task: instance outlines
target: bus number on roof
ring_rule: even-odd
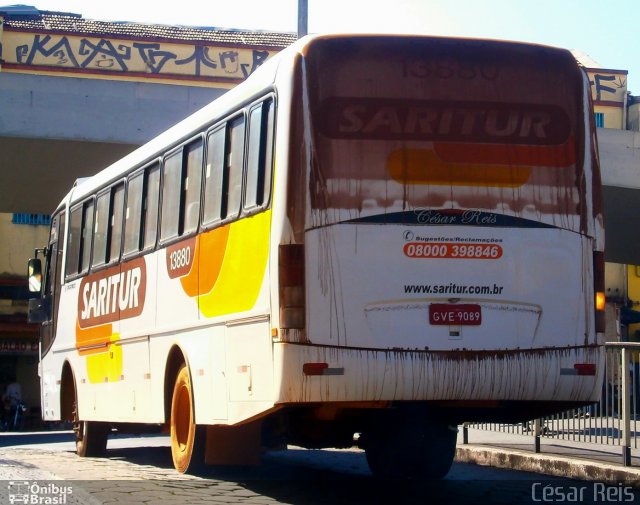
[[[491,81],[498,79],[500,74],[500,70],[498,66],[488,62],[480,62],[458,61],[451,59],[434,59],[430,60],[417,60],[403,61],[402,66],[403,78],[434,79],[451,79],[455,78],[465,80],[481,79]]]

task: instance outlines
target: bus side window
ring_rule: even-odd
[[[98,195],[96,203],[95,223],[94,232],[93,251],[92,266],[99,266],[105,264],[107,261],[108,229],[111,198],[111,192],[110,190]]]
[[[46,355],[51,347],[57,333],[58,315],[58,309],[60,301],[62,265],[63,249],[65,230],[65,215],[64,210],[52,217],[51,232],[48,247],[44,294],[49,301],[48,320],[52,322],[52,325],[43,325],[41,332],[41,356]]]
[[[54,298],[53,311],[51,316],[54,324],[53,327],[53,333],[55,336],[58,322],[58,308],[60,303],[61,285],[61,277],[63,274],[63,270],[64,238],[66,230],[66,217],[64,211],[60,215],[59,226],[57,234],[57,246],[53,248],[50,260],[52,262],[51,273],[51,280],[53,283],[53,294]]]
[[[93,231],[94,209],[94,203],[92,199],[91,201],[84,203],[82,231],[80,245],[80,251],[81,261],[79,273],[84,273],[88,271],[90,263]]]
[[[274,103],[272,99],[268,99],[251,109],[249,116],[249,128],[247,162],[247,173],[245,191],[245,209],[252,209],[262,207],[268,203],[270,194],[273,148],[274,112]]]
[[[70,276],[86,272],[89,267],[91,256],[91,248],[93,232],[94,206],[93,200],[89,200],[83,204],[71,209],[71,214],[67,245],[68,251],[65,268],[65,275]]]
[[[96,205],[93,245],[92,267],[99,266],[119,260],[122,231],[122,222],[124,199],[124,184],[118,184],[118,185],[98,195]]]
[[[65,269],[65,274],[69,276],[77,274],[79,270],[80,242],[80,238],[82,230],[82,206],[78,206],[70,210],[70,215],[68,235],[66,260]]]
[[[141,249],[142,223],[143,184],[144,182],[144,172],[141,171],[133,175],[128,181],[125,222],[123,257],[137,252]]]
[[[125,191],[125,185],[121,183],[113,188],[112,193],[112,202],[109,223],[109,256],[108,261],[111,263],[119,260],[122,241],[122,233],[124,209]]]
[[[207,161],[205,169],[204,200],[203,225],[210,225],[224,219],[223,207],[226,207],[226,201],[223,201],[223,172],[226,132],[224,127],[220,127],[212,132],[207,139]]]
[[[182,185],[182,149],[165,158],[163,168],[162,197],[161,225],[160,238],[163,241],[179,236],[180,208],[180,200]]]
[[[62,213],[52,216],[46,261],[44,281],[44,287],[42,290],[45,296],[51,296],[53,293],[53,284],[55,277],[56,249],[57,249],[59,229],[59,224],[60,216],[64,214]]]
[[[161,240],[166,240],[197,231],[200,215],[200,195],[202,175],[203,146],[202,139],[198,139],[166,157],[164,164],[164,169],[161,230]]]
[[[184,152],[185,175],[184,184],[184,201],[182,234],[187,234],[197,230],[200,214],[200,196],[202,177],[203,149],[203,143],[201,138],[185,147]]]
[[[157,162],[147,170],[145,174],[145,180],[143,193],[144,197],[143,214],[143,250],[147,250],[152,248],[156,245],[158,223],[160,184],[160,166]]]
[[[45,265],[43,283],[41,292],[42,296],[41,316],[45,316],[41,320],[42,324],[40,331],[40,345],[41,357],[48,353],[55,337],[58,319],[58,311],[61,282],[62,253],[65,234],[64,225],[65,210],[63,209],[52,217],[49,238],[45,252]]]
[[[225,218],[235,217],[239,214],[242,196],[242,186],[245,146],[245,125],[244,116],[239,116],[229,121],[228,128],[226,151],[225,172],[225,182],[227,197],[227,201]]]

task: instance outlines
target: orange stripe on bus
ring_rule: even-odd
[[[392,152],[388,159],[388,170],[391,177],[403,184],[421,184],[496,187],[520,187],[528,181],[532,170],[530,166],[504,166],[443,162],[432,149],[399,149]]]
[[[111,343],[113,332],[112,324],[107,324],[93,327],[86,329],[82,329],[76,320],[76,347],[81,355],[93,354],[105,352],[108,348],[108,345]]]
[[[225,225],[202,234],[199,238],[199,286],[198,290],[199,294],[205,294],[210,292],[213,288],[219,276],[222,266],[229,237],[230,225]]]

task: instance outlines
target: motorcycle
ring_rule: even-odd
[[[23,427],[27,412],[28,408],[25,402],[20,401],[14,406],[10,407],[1,424],[2,431],[18,431]]]

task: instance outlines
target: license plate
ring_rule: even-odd
[[[429,306],[429,323],[432,325],[480,325],[482,321],[481,308],[479,304],[446,304],[434,303]]]

